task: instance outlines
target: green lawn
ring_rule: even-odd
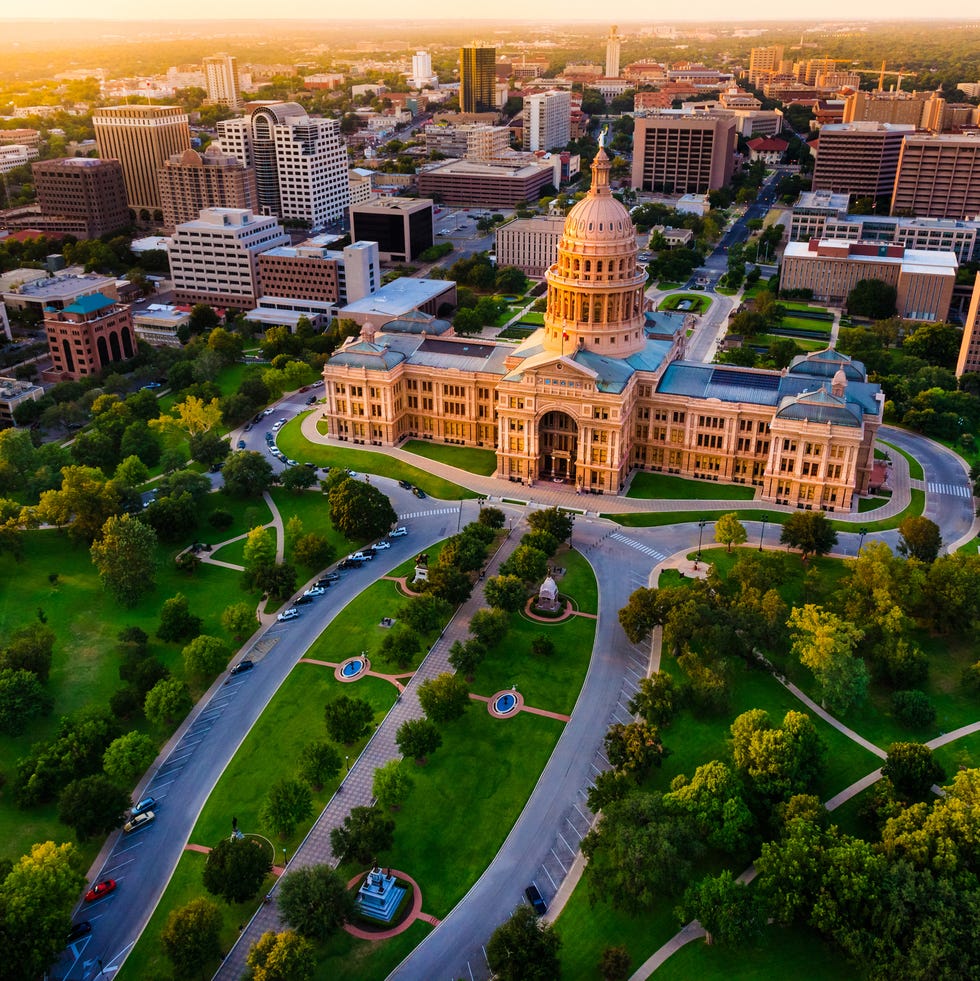
[[[497,335],[497,340],[504,340],[523,341],[538,329],[536,326],[524,326],[519,323],[508,327]]]
[[[400,447],[405,451],[475,474],[489,476],[495,472],[497,467],[496,453],[492,450],[463,446],[436,443],[425,440],[410,440]]]
[[[891,451],[900,455],[908,461],[909,466],[910,478],[914,480],[924,480],[924,471],[922,466],[913,456],[892,443],[879,439],[878,443],[887,447]]]
[[[591,567],[587,561],[579,552],[562,548],[555,556],[554,563],[564,568],[566,573],[559,579],[559,588],[562,593],[574,599],[577,610],[588,613],[598,613],[598,587]]]
[[[689,479],[665,474],[645,471],[635,473],[626,496],[632,498],[682,500],[686,499],[703,500],[752,500],[755,496],[755,488],[750,486]]]
[[[705,518],[712,520],[726,513],[734,513],[740,521],[760,521],[763,513],[768,513],[767,525],[775,525],[782,524],[788,515],[781,512],[765,512],[760,509],[726,509],[722,505],[710,509],[686,511],[669,511],[622,513],[602,513],[601,517],[614,521],[625,527],[657,527],[698,522]]]
[[[183,677],[182,644],[165,643],[155,638],[162,603],[179,591],[188,595],[192,612],[204,619],[203,632],[230,641],[219,621],[223,608],[246,597],[240,589],[238,574],[218,567],[202,565],[192,577],[176,572],[172,562],[173,548],[160,548],[156,590],[130,610],[107,598],[92,566],[87,547],[72,544],[65,534],[50,530],[25,533],[23,561],[17,564],[9,553],[0,555],[0,637],[33,620],[40,609],[57,634],[48,688],[55,700],[53,714],[33,722],[20,737],[0,737],[0,771],[10,776],[18,759],[26,754],[33,743],[52,737],[61,716],[72,714],[87,705],[104,705],[121,683],[117,674],[120,660],[115,638],[124,626],[137,625],[151,635],[150,649],[178,677]],[[0,857],[17,858],[38,840],[64,840],[70,834],[57,822],[54,807],[17,811],[8,792],[0,797]],[[93,857],[100,844],[96,841],[81,848],[84,858]],[[52,584],[49,574],[58,576]]]
[[[869,497],[863,497],[858,499],[858,513],[867,513],[879,509],[889,502],[890,496],[884,497],[875,496]]]
[[[682,283],[670,281],[662,280],[657,283],[659,289],[662,291],[674,290],[680,288],[681,284]]]
[[[544,322],[544,313],[530,310],[522,315],[520,323],[537,326],[543,326]]]
[[[303,746],[316,739],[327,739],[322,716],[326,702],[343,694],[368,700],[375,710],[375,723],[381,720],[394,702],[397,694],[395,687],[379,679],[364,677],[352,685],[338,682],[330,668],[308,664],[297,664],[250,731],[218,781],[202,811],[190,836],[190,843],[212,846],[230,831],[231,815],[235,815],[242,830],[274,837],[262,823],[259,815],[268,787],[281,777],[294,775],[296,759]],[[278,848],[287,847],[291,854],[328,801],[340,780],[343,773],[314,794],[314,817],[302,824],[288,840],[277,840]],[[366,737],[350,747],[338,746],[339,753],[355,759],[366,741]],[[284,657],[290,654],[276,646],[267,657]]]
[[[256,904],[254,900],[239,904],[231,904],[204,891],[202,879],[206,856],[200,853],[185,852],[181,857],[165,892],[136,945],[128,956],[122,969],[116,976],[124,981],[174,981],[175,977],[169,960],[163,952],[160,938],[169,913],[196,898],[205,897],[216,903],[222,914],[221,946],[224,951],[229,950],[238,934],[238,926],[247,922],[254,912]],[[217,958],[207,968],[208,978],[218,969],[220,962]],[[273,880],[271,875],[268,881],[270,886]]]
[[[321,466],[348,468],[358,472],[374,474],[407,481],[419,487],[429,495],[440,500],[470,499],[479,496],[474,492],[381,453],[344,446],[311,444],[301,433],[300,423],[305,413],[287,423],[279,432],[277,442],[281,450],[289,457],[304,462],[309,461]]]
[[[830,335],[833,325],[832,321],[825,321],[821,319],[811,319],[801,315],[786,315],[781,320],[779,326],[784,329],[789,330],[802,330]]]
[[[703,294],[693,293],[677,293],[666,297],[657,308],[662,311],[676,311],[682,302],[689,301],[691,305],[685,312],[702,314],[711,306],[712,300]]]
[[[282,518],[285,529],[292,517],[298,517],[302,522],[303,534],[312,533],[324,536],[334,548],[335,556],[339,559],[362,546],[366,542],[352,542],[334,528],[330,520],[330,511],[328,498],[318,488],[300,492],[292,492],[282,488],[275,488],[270,492]],[[285,555],[287,561],[293,561],[293,541],[287,540]]]
[[[417,921],[407,930],[398,936],[383,942],[364,941],[356,939],[345,932],[339,932],[318,949],[317,965],[314,976],[317,981],[368,981],[372,979],[382,980],[416,947],[433,928],[423,921]]]
[[[808,352],[817,351],[826,348],[826,341],[820,340],[816,340],[794,336],[789,339],[793,340],[801,351]],[[758,334],[750,340],[752,344],[771,348],[774,341],[787,339],[785,336],[766,334]]]

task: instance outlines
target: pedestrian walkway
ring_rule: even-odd
[[[353,807],[374,805],[372,785],[375,769],[401,756],[395,739],[397,730],[403,723],[424,716],[417,695],[419,684],[446,672],[454,672],[447,658],[454,642],[467,640],[471,616],[485,605],[482,580],[476,584],[469,600],[459,608],[371,738],[335,793],[289,862],[289,868],[328,864],[334,867],[339,863],[331,848],[330,831],[341,826]],[[275,902],[269,902],[261,906],[225,959],[215,977],[215,981],[236,981],[245,974],[247,952],[265,931],[281,931],[282,925]],[[519,542],[523,530],[514,528],[487,564],[486,577],[494,575]]]

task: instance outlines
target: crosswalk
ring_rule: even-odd
[[[661,561],[665,558],[664,554],[650,546],[637,541],[617,532],[610,535],[610,539],[624,544],[658,560]]]
[[[413,512],[399,515],[398,521],[402,521],[429,516],[447,514],[457,514],[459,510],[459,506]]]
[[[928,493],[941,494],[968,498],[972,496],[970,488],[964,485],[943,483],[936,483],[930,482],[927,486]]]

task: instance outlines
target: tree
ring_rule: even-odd
[[[397,521],[397,515],[386,495],[371,484],[347,478],[334,485],[329,491],[330,515],[332,525],[349,540],[368,540],[380,537]]]
[[[143,511],[140,520],[151,527],[162,541],[175,542],[183,538],[196,528],[199,514],[199,505],[189,493],[182,491],[162,496],[151,502]]]
[[[669,752],[663,745],[657,729],[644,722],[633,722],[628,724],[614,723],[608,730],[604,740],[606,755],[613,767],[620,771],[634,774],[639,779],[646,775],[652,767],[660,767],[664,758]]]
[[[271,465],[260,453],[251,451],[237,451],[230,455],[222,472],[225,491],[234,497],[259,497],[268,490],[272,483],[273,473]]]
[[[440,598],[455,607],[466,601],[471,594],[473,585],[469,576],[454,567],[440,562],[428,569],[428,579],[425,587],[426,591]]]
[[[228,606],[221,615],[221,621],[223,628],[229,632],[236,640],[240,641],[251,635],[257,627],[259,623],[254,607],[245,601]]]
[[[263,824],[276,834],[283,838],[289,837],[300,822],[312,816],[313,812],[313,803],[310,788],[304,781],[284,778],[276,782],[270,789],[263,804],[260,815]]]
[[[401,668],[407,668],[422,648],[422,640],[418,633],[405,623],[398,623],[387,632],[378,651],[384,660],[395,663]]]
[[[316,955],[312,944],[293,930],[276,933],[267,930],[251,948],[247,956],[247,964],[251,981],[312,981],[316,968]]]
[[[745,528],[739,520],[735,512],[722,515],[717,520],[715,526],[715,541],[727,545],[727,552],[731,552],[733,544],[742,545],[747,539],[747,534]]]
[[[547,532],[560,542],[570,539],[574,523],[574,515],[567,511],[561,509],[557,507],[532,511],[527,518],[529,526],[535,531],[543,531]]]
[[[921,359],[929,364],[951,368],[955,366],[962,341],[962,330],[948,323],[927,323],[918,327],[904,339],[902,346],[904,352],[910,355]]]
[[[478,522],[494,530],[503,528],[505,521],[505,514],[500,508],[489,506],[485,506],[480,509]]]
[[[520,544],[532,547],[542,552],[549,558],[555,555],[560,543],[549,531],[539,530],[529,532],[522,537]]]
[[[460,717],[469,705],[469,695],[468,688],[464,681],[456,675],[448,673],[442,673],[435,678],[425,681],[419,686],[418,695],[420,704],[427,717],[436,723],[446,723]]]
[[[431,593],[424,593],[410,599],[398,612],[399,619],[418,633],[423,634],[438,629],[448,620],[452,613],[452,607],[446,601]]]
[[[166,641],[179,641],[196,636],[200,632],[203,622],[200,617],[191,614],[187,597],[180,592],[163,603],[161,611],[160,625],[157,631],[157,637]]]
[[[32,672],[22,669],[2,668],[0,672],[0,733],[15,736],[22,734],[30,721],[36,717],[49,714],[53,706],[53,698],[46,690],[38,677]]]
[[[932,784],[941,784],[946,775],[944,769],[935,759],[932,752],[927,746],[912,742],[898,742],[890,744],[886,761],[882,768],[882,776],[890,779],[897,792],[909,803],[924,801],[930,797]]]
[[[538,549],[528,545],[519,545],[501,566],[501,572],[507,575],[512,575],[526,582],[539,582],[543,580],[548,571],[548,556]]]
[[[923,729],[932,725],[936,718],[936,710],[930,699],[922,690],[903,690],[894,692],[892,696],[892,706],[895,716],[904,727],[911,729]]]
[[[376,859],[378,855],[390,849],[393,845],[395,822],[376,808],[360,806],[352,808],[351,813],[344,818],[343,825],[332,829],[330,835],[331,847],[335,855],[342,856],[344,861],[366,864]]]
[[[115,739],[107,748],[103,757],[103,765],[106,775],[118,785],[125,788],[133,786],[155,759],[157,755],[157,744],[146,734],[133,730]]]
[[[527,598],[527,592],[524,582],[519,577],[511,575],[492,576],[485,584],[485,596],[489,606],[510,612],[517,612],[523,608]]]
[[[246,576],[255,583],[263,571],[274,565],[276,554],[276,544],[273,532],[267,526],[258,526],[251,529],[247,534],[243,552],[243,562]]]
[[[121,461],[115,469],[113,479],[124,487],[135,488],[146,482],[149,476],[149,471],[147,466],[138,455],[130,455]]]
[[[313,486],[318,482],[315,472],[310,468],[300,465],[287,468],[280,476],[280,480],[284,488],[295,493],[299,493]]]
[[[492,648],[501,642],[509,629],[510,621],[510,616],[505,610],[497,608],[493,609],[483,608],[473,614],[470,624],[470,630],[473,636],[486,648]]]
[[[632,959],[626,946],[607,946],[603,950],[598,967],[599,975],[603,981],[626,981],[630,976],[632,968]]]
[[[39,622],[34,622],[13,632],[5,649],[0,650],[0,666],[6,669],[31,671],[44,684],[48,679],[52,658],[53,645],[55,640],[55,634],[51,627]]]
[[[845,713],[851,705],[862,700],[867,692],[869,680],[867,668],[863,660],[854,654],[855,647],[864,637],[863,631],[832,613],[812,604],[793,609],[788,622],[793,638],[792,651],[804,666],[810,668],[819,687],[822,703],[837,712]]]
[[[80,842],[97,835],[102,835],[118,827],[124,812],[129,804],[129,795],[104,774],[93,774],[71,781],[61,792],[58,803],[59,820],[75,830]]]
[[[314,741],[305,745],[299,754],[299,776],[311,785],[314,791],[319,792],[327,782],[336,776],[340,771],[342,763],[340,754],[332,744],[326,741]]]
[[[561,977],[561,965],[559,957],[561,939],[551,926],[542,923],[535,912],[529,905],[522,903],[515,910],[509,919],[495,930],[487,944],[486,953],[488,964],[493,975],[501,981],[553,981]]]
[[[219,673],[226,667],[231,656],[231,650],[223,641],[216,637],[205,635],[199,635],[183,648],[182,656],[186,673],[192,677],[207,679]]]
[[[372,784],[372,793],[381,807],[392,810],[398,810],[408,797],[414,787],[414,782],[402,766],[403,760],[391,760],[382,766],[375,769]]]
[[[942,537],[938,525],[926,517],[913,515],[905,518],[899,525],[900,539],[898,549],[901,555],[929,564],[937,559],[942,543]]]
[[[734,856],[743,855],[749,848],[755,821],[743,795],[742,780],[725,762],[714,760],[698,767],[690,780],[683,776],[673,779],[668,799],[672,807],[688,819],[704,842],[710,847]]]
[[[396,742],[400,751],[405,758],[413,758],[416,763],[421,765],[425,763],[429,755],[437,750],[442,745],[442,737],[437,726],[428,718],[413,720],[408,720],[399,727],[396,733]]]
[[[849,314],[875,320],[885,320],[896,315],[897,291],[895,287],[881,280],[875,279],[861,279],[848,294],[846,304]]]
[[[325,720],[328,733],[334,741],[348,745],[352,744],[368,732],[373,724],[374,718],[373,708],[367,701],[342,694],[325,705]]]
[[[348,890],[345,880],[330,866],[321,864],[290,871],[284,878],[279,890],[278,905],[284,921],[304,936],[316,941],[325,941],[354,916],[354,894]]]
[[[188,328],[192,334],[207,334],[217,327],[221,321],[214,309],[207,304],[199,303],[192,306]]]
[[[161,678],[146,695],[143,707],[144,714],[149,722],[162,728],[170,727],[178,720],[185,716],[193,704],[186,683],[173,678]]]
[[[257,895],[266,877],[270,873],[272,864],[266,844],[254,838],[232,836],[222,839],[208,854],[203,874],[203,883],[206,890],[213,895],[223,898],[230,903],[242,903]]]
[[[68,466],[61,469],[62,477],[60,489],[42,491],[35,513],[40,522],[68,528],[68,534],[73,540],[91,542],[98,536],[108,518],[121,510],[121,497],[115,482],[106,481],[102,473],[92,467]]]
[[[682,923],[697,919],[706,930],[706,943],[737,946],[755,940],[761,935],[765,921],[764,915],[756,893],[746,884],[735,880],[728,869],[715,876],[707,876],[688,888],[677,911],[678,917]]]
[[[475,638],[471,637],[464,642],[457,640],[453,643],[448,656],[448,660],[450,664],[458,674],[470,679],[484,659],[487,653],[485,645]]]
[[[222,925],[222,915],[218,906],[208,899],[198,898],[171,912],[161,934],[161,941],[164,951],[174,966],[175,973],[180,977],[199,976],[211,962],[216,962],[221,953],[220,936]]]
[[[678,693],[673,678],[668,674],[658,671],[651,676],[640,680],[638,690],[627,705],[630,713],[641,715],[648,724],[655,726],[664,726],[669,724],[677,707]]]
[[[29,854],[22,857],[3,875],[0,891],[0,944],[6,964],[21,978],[37,978],[47,971],[63,950],[71,922],[71,915],[85,880],[76,860],[75,846],[70,843],[57,845],[51,841],[32,845]]]
[[[300,565],[310,569],[322,568],[329,564],[335,557],[335,548],[326,537],[315,533],[307,533],[297,538],[293,547],[293,558]]]
[[[804,562],[809,554],[821,555],[830,551],[837,543],[838,537],[825,515],[817,511],[799,511],[790,515],[783,526],[780,538],[781,543],[800,549]]]

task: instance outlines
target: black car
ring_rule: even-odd
[[[326,583],[328,584],[340,581],[341,578],[339,574],[335,572],[330,572],[321,577],[320,583]]]
[[[304,462],[304,466],[310,469],[315,471],[318,467],[318,465],[314,463],[310,462]]]
[[[253,418],[252,423],[254,425],[260,423],[264,415],[260,412]]]
[[[399,480],[398,483],[401,488],[408,490],[412,489],[411,483],[405,480]]]
[[[532,882],[524,891],[527,900],[537,915],[541,916],[547,911],[547,907],[537,887]]]
[[[92,927],[91,922],[87,921],[81,921],[72,925],[66,942],[70,944],[88,935],[92,932]]]
[[[338,569],[349,569],[358,568],[362,564],[358,562],[351,559],[343,559],[338,565]]]
[[[305,595],[301,595],[294,600],[294,605],[298,606],[301,605],[305,605],[313,602],[313,597]]]
[[[315,582],[315,586],[325,589],[329,588],[332,584],[331,580],[324,579],[320,579]]]
[[[412,492],[417,498],[424,499],[426,496],[425,492],[420,488],[416,486],[412,486]]]
[[[230,673],[233,675],[237,675],[248,671],[254,668],[254,663],[250,658],[245,658],[233,667]]]

